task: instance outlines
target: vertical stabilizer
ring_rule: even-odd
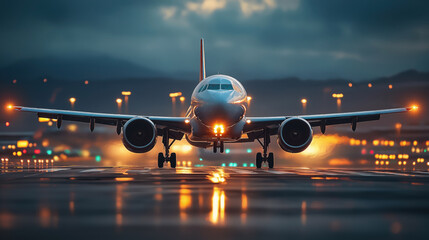
[[[206,78],[205,63],[205,55],[204,44],[204,40],[202,37],[200,44],[200,70],[199,81],[201,81]]]

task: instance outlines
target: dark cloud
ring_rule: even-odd
[[[70,1],[66,0],[22,1],[1,2],[0,11],[0,30],[2,34],[0,41],[0,65],[4,66],[23,59],[49,56],[104,55],[125,60],[150,68],[170,72],[197,72],[198,56],[198,40],[202,36],[206,39],[207,69],[208,73],[220,72],[233,75],[240,79],[278,77],[294,75],[314,78],[345,77],[359,79],[391,74],[410,68],[429,71],[429,1],[371,0],[350,1],[334,0],[284,0],[280,1],[236,0],[226,1],[224,5],[222,0],[210,0],[218,5],[198,5],[202,1],[126,1]],[[242,2],[248,3],[244,9]]]

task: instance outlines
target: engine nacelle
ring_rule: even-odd
[[[136,117],[131,119],[126,122],[123,128],[123,138],[122,140],[125,147],[130,151],[136,153],[142,153],[150,151],[154,147],[156,143],[157,133],[156,128],[153,122],[146,118],[140,117]]]
[[[301,118],[296,117],[292,117],[283,121],[278,130],[278,143],[283,150],[289,152],[294,153],[298,153],[303,151],[309,146],[311,142],[313,137],[313,133],[311,125],[305,120]]]

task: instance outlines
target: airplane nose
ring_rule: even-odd
[[[195,114],[200,121],[206,125],[212,126],[217,123],[223,123],[227,125],[232,125],[240,121],[244,113],[244,109],[241,105],[237,105],[228,103],[218,103],[216,104],[206,104],[195,108]]]

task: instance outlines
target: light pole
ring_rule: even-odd
[[[129,102],[128,98],[131,94],[131,91],[122,91],[122,95],[124,96],[125,106],[125,113],[128,113],[128,100]]]
[[[344,96],[343,93],[334,93],[333,92],[332,97],[337,99],[337,111],[340,112],[341,110],[341,106],[342,102],[341,100],[343,97]]]
[[[180,115],[183,116],[185,115],[185,108],[184,104],[186,99],[184,96],[182,96],[179,98],[180,102],[180,107],[181,105],[180,109],[181,107],[180,113],[181,111]]]
[[[74,105],[76,101],[76,98],[75,97],[71,97],[70,99],[69,97],[69,101],[71,105],[71,106],[72,111],[74,109]]]
[[[303,98],[302,100],[301,98],[302,107],[302,111],[304,115],[306,113],[307,99]]]
[[[169,96],[172,100],[172,112],[173,116],[176,116],[176,97],[178,97],[182,96],[182,93],[180,92],[173,92],[175,93],[170,93]]]
[[[120,113],[121,112],[122,100],[121,98],[117,98],[116,101],[118,109],[118,113]]]

